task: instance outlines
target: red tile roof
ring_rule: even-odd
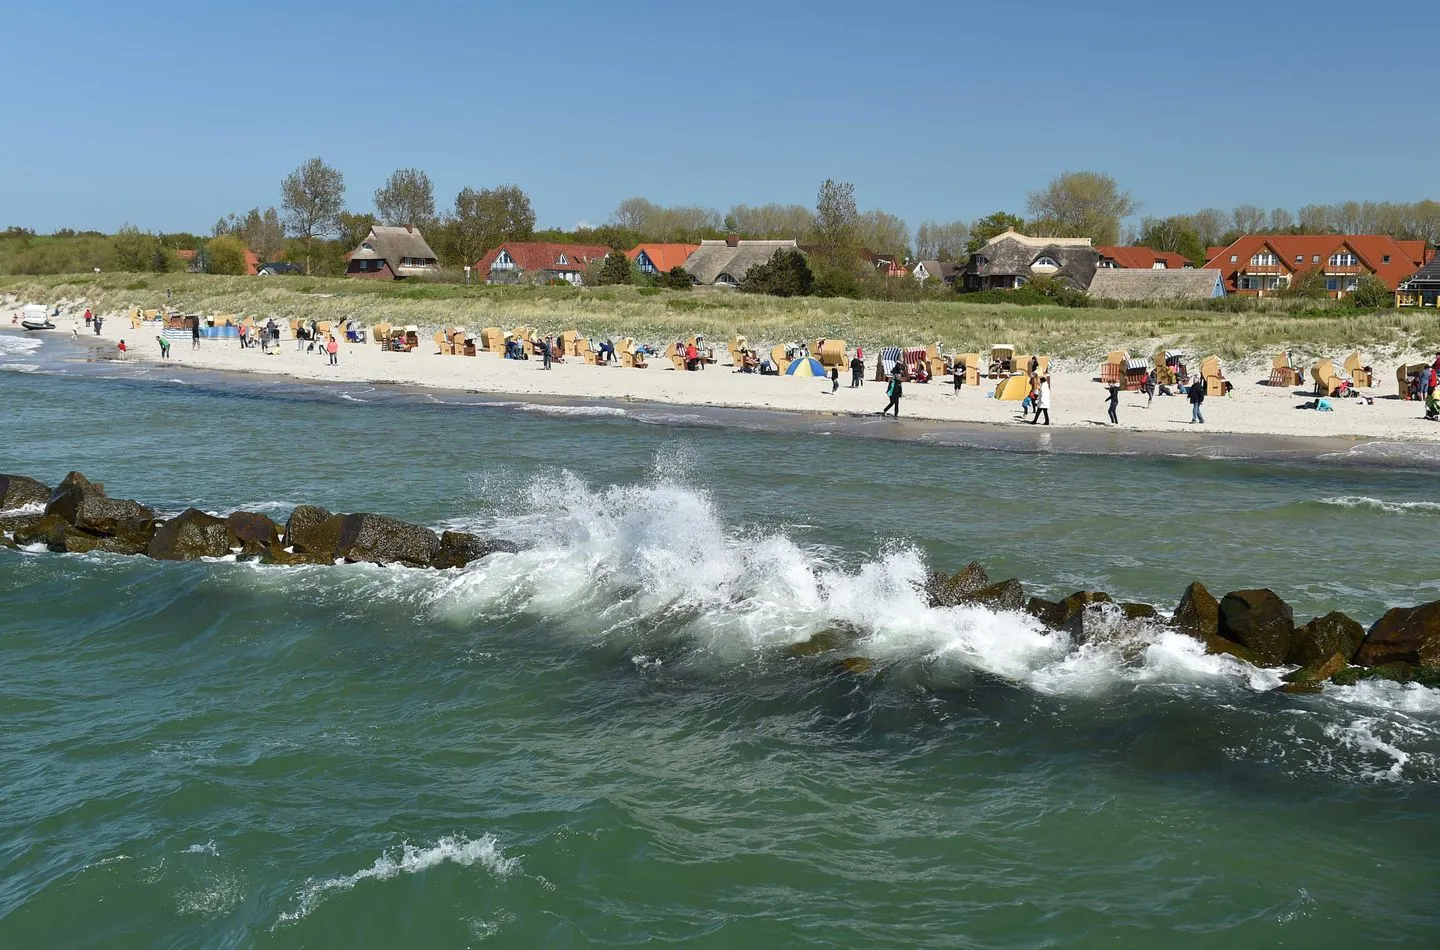
[[[1118,267],[1128,269],[1153,269],[1156,262],[1164,262],[1166,269],[1181,269],[1194,264],[1179,253],[1158,251],[1145,246],[1096,246],[1095,250],[1104,258],[1112,259]]]
[[[1433,254],[1424,241],[1398,241],[1388,235],[1245,235],[1213,254],[1206,266],[1221,270],[1228,290],[1235,290],[1238,273],[1247,267],[1255,254],[1268,249],[1275,254],[1279,265],[1292,275],[1325,265],[1333,254],[1346,250],[1353,252],[1363,266],[1393,290],[1428,261]]]
[[[252,251],[247,248],[245,251],[245,257],[247,268],[247,274],[252,275],[258,274],[260,262],[258,256]],[[188,262],[193,260],[198,255],[198,250],[194,249],[180,249],[175,252],[180,259]]]
[[[686,260],[701,245],[680,243],[641,243],[625,253],[632,262],[636,260],[641,252],[643,251],[657,270],[661,272],[667,272],[675,266],[682,266]]]
[[[604,245],[572,244],[553,242],[507,242],[485,253],[475,265],[476,273],[483,275],[488,274],[502,250],[506,250],[518,269],[529,272],[542,271],[560,271],[581,272],[591,263],[602,259],[610,253],[610,248]],[[563,254],[568,264],[562,265],[557,262]]]

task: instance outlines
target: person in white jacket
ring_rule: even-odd
[[[1034,425],[1039,419],[1042,412],[1045,417],[1045,425],[1050,426],[1050,384],[1048,375],[1042,378],[1039,391],[1039,398],[1034,417],[1030,420],[1030,424]]]

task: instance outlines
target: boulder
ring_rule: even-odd
[[[1395,662],[1371,667],[1350,666],[1337,671],[1331,678],[1331,682],[1340,685],[1353,685],[1363,680],[1385,680],[1403,684],[1414,683],[1433,688],[1440,688],[1440,667],[1422,666],[1400,662]]]
[[[148,534],[142,539],[128,535],[108,536],[92,534],[76,528],[59,515],[45,515],[17,529],[13,538],[18,545],[44,544],[50,551],[60,553],[87,553],[98,551],[117,554],[134,555],[145,553],[149,541]]]
[[[1298,669],[1286,674],[1281,679],[1288,683],[1318,683],[1329,679],[1348,665],[1348,658],[1336,652],[1329,657],[1318,662],[1303,666]]]
[[[34,505],[46,505],[50,498],[51,490],[39,481],[21,475],[0,474],[0,511],[14,509]]]
[[[293,510],[285,525],[284,536],[285,545],[293,548],[295,552],[325,557],[333,560],[337,548],[342,516],[332,515],[328,510],[318,506],[300,505]]]
[[[1209,641],[1219,633],[1219,603],[1202,583],[1197,581],[1192,583],[1187,587],[1173,616],[1173,624],[1180,631],[1203,641]]]
[[[1285,682],[1278,686],[1272,691],[1288,694],[1314,694],[1323,692],[1323,688],[1321,684],[1317,682]]]
[[[1311,620],[1305,625],[1296,630],[1294,641],[1285,662],[1308,666],[1325,662],[1328,658],[1338,654],[1348,663],[1358,650],[1365,637],[1365,630],[1361,624],[1338,611]]]
[[[1124,602],[1119,605],[1122,616],[1128,620],[1150,620],[1157,619],[1159,615],[1154,605],[1134,602]]]
[[[823,631],[813,635],[806,640],[792,644],[790,650],[792,656],[798,658],[813,656],[834,650],[839,646],[840,641],[833,631]]]
[[[1440,601],[1413,607],[1391,608],[1370,628],[1352,661],[1361,666],[1374,667],[1396,662],[1423,666],[1440,667]]]
[[[44,514],[58,516],[68,524],[88,534],[123,538],[128,546],[146,547],[155,525],[155,514],[150,508],[131,500],[108,498],[101,483],[92,483],[79,472],[71,472],[51,493]]]
[[[1279,596],[1269,589],[1251,589],[1228,593],[1220,601],[1220,635],[1225,639],[1238,644],[1255,655],[1263,665],[1274,666],[1285,662],[1295,638],[1293,611]]]
[[[255,558],[246,558],[257,560],[262,564],[278,566],[327,565],[333,564],[334,558],[324,555],[318,555],[305,552],[289,552],[282,547],[264,548]]]
[[[14,549],[18,546],[11,539],[3,534],[0,534],[0,549]]]
[[[29,519],[27,523],[17,526],[14,530],[13,537],[17,545],[45,544],[51,550],[64,551],[64,532],[71,527],[64,519],[57,515],[43,515],[37,519]]]
[[[848,657],[841,660],[836,666],[836,673],[840,675],[860,675],[870,672],[873,666],[872,661],[863,657]]]
[[[231,549],[239,548],[238,557],[243,560],[259,559],[266,551],[281,548],[278,525],[272,520],[263,514],[241,511],[231,513],[226,518],[227,546]]]
[[[433,530],[369,512],[342,516],[335,554],[349,562],[368,562],[380,564],[398,564],[418,568],[431,566],[439,550],[440,540]]]
[[[148,556],[158,560],[187,561],[206,557],[217,558],[230,553],[229,534],[226,520],[191,507],[175,517],[158,525],[148,546]]]
[[[1050,628],[1076,634],[1080,632],[1086,608],[1093,604],[1112,603],[1113,599],[1105,592],[1077,591],[1057,602],[1048,602],[1033,597],[1027,605],[1027,609],[1043,623]]]
[[[981,605],[996,610],[1021,611],[1025,604],[1024,590],[1020,582],[1012,578],[981,588],[966,596],[965,602]]]
[[[979,563],[971,561],[966,567],[952,575],[947,576],[942,572],[932,572],[928,575],[925,587],[925,592],[929,606],[933,608],[952,607],[965,603],[970,595],[989,586],[991,582],[987,572]]]
[[[0,537],[10,534],[36,523],[46,516],[38,512],[23,514],[12,513],[6,514],[0,514]]]
[[[464,532],[444,531],[440,536],[439,546],[431,562],[431,566],[440,569],[461,567],[494,553],[516,553],[519,547],[510,542],[497,539],[485,538]]]

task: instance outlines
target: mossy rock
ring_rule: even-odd
[[[804,641],[792,644],[790,650],[792,656],[798,658],[809,657],[832,651],[838,648],[840,644],[840,638],[832,631],[820,631]]]
[[[1282,680],[1291,683],[1318,683],[1329,679],[1337,673],[1345,669],[1348,662],[1346,657],[1338,652],[1319,662],[1306,665],[1282,676]]]
[[[863,657],[848,657],[841,660],[836,666],[836,672],[841,675],[846,675],[850,676],[866,674],[872,672],[873,666],[871,659]]]
[[[987,572],[981,564],[972,561],[966,567],[952,575],[946,575],[942,572],[932,572],[928,575],[925,587],[928,605],[933,608],[953,607],[965,603],[970,595],[989,586],[991,582]]]
[[[1292,608],[1270,589],[1248,589],[1227,593],[1220,601],[1220,635],[1260,657],[1264,665],[1273,666],[1285,663],[1295,639],[1295,629]]]
[[[1415,683],[1432,688],[1440,688],[1440,667],[1427,667],[1397,662],[1373,667],[1350,666],[1340,670],[1333,674],[1330,681],[1338,685],[1354,685],[1363,680],[1385,680],[1402,684]]]
[[[43,505],[48,503],[52,489],[38,481],[24,476],[8,474],[0,474],[0,510],[14,509],[32,505]]]
[[[1337,611],[1313,619],[1295,631],[1294,641],[1285,661],[1307,666],[1325,662],[1329,657],[1339,654],[1348,662],[1353,658],[1364,640],[1366,631],[1363,626],[1343,613]]]
[[[1203,584],[1197,581],[1187,587],[1173,616],[1173,623],[1178,630],[1204,642],[1217,635],[1219,631],[1219,603]]]

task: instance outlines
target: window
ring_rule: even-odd
[[[1357,266],[1357,258],[1353,253],[1346,251],[1338,252],[1331,256],[1329,260],[1329,265],[1333,267],[1348,266]]]
[[[1034,262],[1033,267],[1042,268],[1048,268],[1059,269],[1059,263],[1049,256],[1042,256]]]
[[[363,242],[361,246],[362,250],[367,251],[374,252],[374,247],[370,242],[366,241],[367,242]]]
[[[982,255],[976,255],[975,262],[977,267],[983,267],[988,264],[988,258]]]
[[[1167,269],[1166,262],[1157,260],[1152,265],[1152,269],[1158,270],[1163,269]]]
[[[1389,264],[1391,259],[1389,255],[1382,255],[1382,264]]]
[[[1318,264],[1320,260],[1320,256],[1318,254],[1312,256],[1312,263]]]
[[[1299,264],[1304,262],[1304,254],[1297,254],[1295,260],[1296,263]]]
[[[1239,260],[1237,255],[1230,255],[1230,263],[1235,263]]]
[[[1014,286],[1017,289],[1024,286],[1029,282],[1027,278],[1022,276],[1016,276]]]
[[[1339,290],[1339,279],[1331,277],[1326,279],[1326,287],[1327,291],[1334,292]]]
[[[1348,292],[1357,290],[1358,284],[1358,278],[1351,277],[1346,280],[1345,289]]]
[[[1272,252],[1267,251],[1256,253],[1251,259],[1250,264],[1253,266],[1276,266],[1278,262],[1276,255]]]
[[[557,264],[561,266],[567,266],[569,262],[565,254],[561,253],[558,258]]]

